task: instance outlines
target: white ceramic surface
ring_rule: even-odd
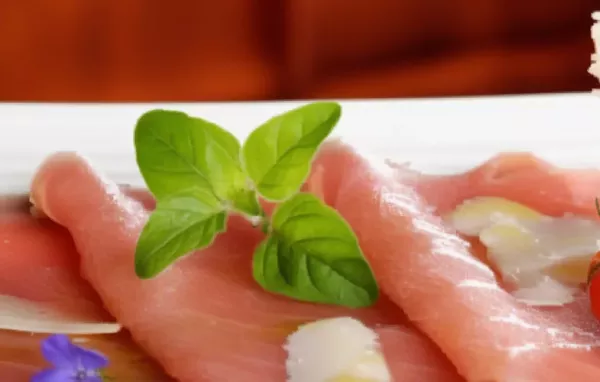
[[[343,101],[343,116],[334,134],[379,156],[403,162],[410,162],[415,168],[429,172],[444,173],[464,170],[500,151],[531,151],[558,164],[569,167],[600,167],[600,97],[592,94],[557,94],[557,95],[407,100]],[[142,113],[153,108],[166,108],[179,110],[214,121],[229,129],[242,138],[262,122],[274,115],[298,105],[303,102],[259,102],[254,103],[148,104],[0,104],[0,193],[26,192],[31,177],[36,167],[45,156],[57,150],[76,150],[89,157],[100,168],[117,181],[137,185],[143,184],[136,169],[132,139],[134,124]]]

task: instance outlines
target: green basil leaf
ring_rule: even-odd
[[[290,111],[275,117],[260,126],[249,135],[242,148],[242,155],[246,171],[249,176],[254,182],[259,193],[266,198],[275,201],[285,200],[298,191],[308,175],[313,158],[319,147],[336,125],[341,115],[341,108],[339,104],[331,102],[317,102]]]
[[[262,209],[259,203],[257,195],[255,191],[249,188],[242,188],[235,191],[231,199],[233,209],[243,213],[248,216],[253,217],[261,215]]]
[[[210,245],[218,233],[225,231],[226,213],[218,199],[210,192],[201,188],[194,188],[158,200],[157,205],[143,229],[137,243],[135,258],[135,266],[136,274],[141,278],[150,278],[155,276],[179,258],[194,250],[201,249]]]
[[[299,193],[279,206],[273,215],[270,235],[256,249],[253,261],[253,275],[257,282],[266,290],[304,301],[334,304],[352,307],[363,307],[371,305],[377,300],[379,292],[373,273],[360,248],[356,237],[350,227],[338,213],[311,194]]]
[[[213,123],[199,118],[193,118],[182,112],[163,110],[153,110],[146,113],[138,120],[135,130],[136,159],[141,173],[148,187],[157,199],[191,188],[199,187],[210,192],[221,201],[234,199],[240,192],[248,187],[248,180],[242,168],[240,158],[240,143],[232,134]]]

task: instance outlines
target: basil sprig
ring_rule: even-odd
[[[230,213],[239,213],[254,221],[259,220],[266,237],[255,250],[253,262],[253,277],[265,290],[303,301],[357,307],[369,306],[378,299],[379,290],[371,269],[351,228],[337,212],[313,195],[299,192],[309,173],[312,162],[320,146],[331,133],[341,116],[341,105],[331,102],[316,102],[292,110],[270,119],[252,132],[242,146],[235,136],[214,123],[176,111],[154,110],[145,113],[138,121],[135,131],[136,158],[141,173],[149,189],[158,201],[138,240],[135,257],[135,273],[141,278],[153,278],[179,258],[193,251],[210,246],[218,234],[225,231],[227,218]],[[259,202],[259,197],[279,203],[271,219],[267,218]]]

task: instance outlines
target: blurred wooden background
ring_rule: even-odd
[[[598,0],[237,0],[206,1],[198,0],[164,2],[145,0],[97,1],[89,0],[0,0],[0,100],[114,101],[185,100],[240,100],[316,98],[436,96],[581,91],[588,91],[594,84],[587,72],[592,49],[590,31],[593,3],[600,8]]]

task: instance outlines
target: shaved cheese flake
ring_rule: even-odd
[[[548,306],[553,305],[562,305],[573,301],[573,296],[586,281],[588,265],[594,255],[599,250],[600,222],[571,216],[559,218],[545,216],[520,204],[499,198],[474,198],[462,204],[451,215],[451,222],[460,232],[478,237],[486,247],[489,260],[501,274],[516,298],[530,305]]]
[[[97,322],[85,322],[74,317],[70,317],[50,307],[40,303],[22,299],[11,296],[0,295],[0,329],[38,333],[84,334],[104,334],[115,333],[121,330],[121,325],[117,323]]]
[[[538,267],[539,261],[531,254],[537,252],[537,244],[535,238],[527,231],[518,225],[499,224],[483,229],[479,235],[479,239],[488,248],[488,256],[503,273],[514,273],[519,271]]]
[[[360,382],[383,381],[390,381],[391,379],[388,368],[386,367],[385,360],[380,353],[372,352],[367,352],[362,358],[341,375],[328,381],[329,382]]]
[[[558,281],[571,285],[581,284],[583,280],[587,280],[590,263],[592,255],[577,258],[567,259],[565,261],[552,266],[547,271],[548,275]]]
[[[455,209],[448,217],[449,223],[459,232],[466,235],[473,236],[478,235],[481,230],[495,223],[512,222],[516,220],[524,221],[537,220],[543,216],[535,211],[522,205],[503,198],[491,197],[477,197],[464,202]]]
[[[599,249],[597,238],[600,238],[600,224],[589,220],[573,218],[562,218],[558,219],[545,219],[534,223],[526,222],[515,222],[511,224],[502,224],[494,225],[481,231],[479,237],[500,268],[505,268],[505,272],[530,271],[537,269],[547,269],[554,266],[559,274],[560,267],[582,259],[589,262],[591,258]],[[578,281],[585,282],[585,277]]]
[[[515,291],[513,294],[517,300],[532,306],[554,306],[567,304],[574,301],[573,295],[577,292],[577,288],[568,287],[563,284],[556,281],[549,277],[545,277],[533,286],[528,288],[521,288]]]
[[[317,321],[301,326],[297,331],[291,334],[285,347],[288,353],[288,359],[286,363],[288,374],[288,382],[390,382],[391,378],[387,365],[379,349],[377,334],[357,320],[349,317],[341,317]]]

